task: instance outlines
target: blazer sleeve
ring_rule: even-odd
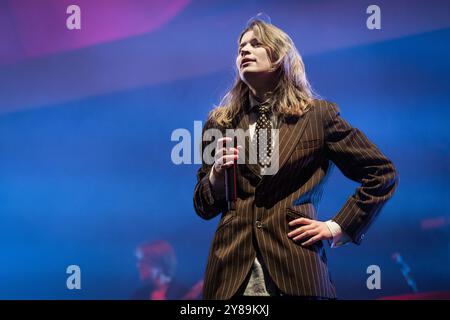
[[[227,205],[226,204],[225,198],[218,198],[214,195],[212,187],[209,180],[209,174],[212,168],[212,164],[206,164],[203,157],[204,150],[208,144],[213,143],[210,141],[203,141],[204,132],[208,129],[214,128],[212,121],[208,119],[205,124],[202,131],[201,153],[202,163],[201,167],[197,170],[197,182],[195,186],[193,201],[196,213],[202,218],[208,220],[213,218],[225,210]],[[213,149],[212,156],[214,155],[216,149]]]
[[[344,232],[348,235],[355,244],[360,244],[366,231],[389,198],[391,198],[398,183],[398,176],[392,162],[359,130],[340,117],[340,111],[336,104],[328,102],[326,107],[323,111],[325,150],[327,156],[342,172],[348,178],[361,184],[352,196],[350,196],[342,208],[332,220],[339,224]]]

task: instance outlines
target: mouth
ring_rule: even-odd
[[[255,61],[254,59],[244,58],[241,62],[241,67],[245,66],[245,65]]]

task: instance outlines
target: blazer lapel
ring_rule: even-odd
[[[286,119],[282,117],[280,120],[279,133],[278,140],[278,172],[285,164],[294,150],[297,144],[304,132],[309,122],[309,110],[307,110],[302,116],[298,117],[290,117]],[[263,175],[260,184],[264,182],[272,177],[277,174],[276,172],[274,175]],[[277,156],[275,152],[273,156]]]
[[[303,133],[309,121],[309,112],[307,112],[300,117],[292,117],[288,119],[282,119],[281,124],[279,130],[279,168],[283,167],[286,162],[289,158],[295,148]]]
[[[245,135],[245,145],[243,146],[245,150],[245,164],[241,167],[245,167],[244,172],[246,167],[250,172],[251,178],[261,178],[260,169],[259,165],[257,164],[256,157],[256,150],[252,143],[251,143],[249,135]],[[236,128],[241,129],[246,133],[249,128],[249,113],[243,112],[238,119]]]
[[[280,122],[278,135],[279,139],[278,144],[278,169],[282,168],[289,158],[305,130],[309,121],[309,114],[308,109],[302,116],[298,117],[280,118]],[[256,178],[264,180],[271,175],[261,175],[260,168],[256,160],[256,148],[251,144],[248,134],[245,137],[245,146],[243,146],[245,150],[245,164],[240,166],[242,170],[241,174],[253,179]],[[236,129],[242,129],[245,133],[249,128],[249,113],[243,112],[237,119]],[[246,172],[245,167],[249,170]]]

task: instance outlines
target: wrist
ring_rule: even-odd
[[[216,199],[220,199],[225,196],[224,193],[224,184],[220,177],[220,173],[219,175],[215,170],[214,165],[211,169],[209,176],[209,181],[212,188],[213,193],[213,197]]]
[[[211,172],[214,177],[219,177],[220,174],[217,170],[215,164],[213,164]]]
[[[209,177],[210,182],[213,186],[217,186],[218,182],[222,181],[221,180],[221,173],[216,170],[215,165],[213,165],[210,172]]]

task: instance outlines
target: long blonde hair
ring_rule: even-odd
[[[292,40],[285,32],[271,24],[265,22],[257,19],[251,22],[241,33],[238,40],[238,46],[245,32],[252,30],[257,39],[267,51],[270,58],[273,64],[273,69],[276,70],[279,77],[278,83],[273,91],[269,93],[267,102],[272,103],[273,111],[278,114],[285,117],[292,116],[301,116],[311,105],[312,100],[318,96],[313,91],[307,79],[303,62],[301,57]],[[237,70],[237,76],[232,87],[225,95],[222,99],[219,105],[214,108],[209,114],[209,118],[219,125],[226,127],[230,125],[236,115],[241,112],[248,101],[249,89],[246,83],[242,81]]]

